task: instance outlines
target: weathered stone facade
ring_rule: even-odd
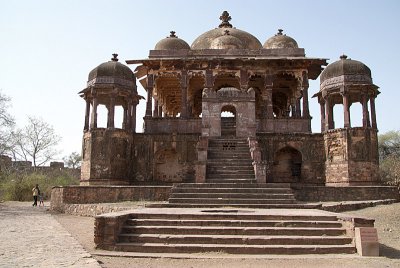
[[[294,39],[279,32],[265,42],[264,47],[253,35],[235,28],[229,23],[230,17],[224,13],[220,26],[201,35],[190,46],[172,32],[170,36],[160,41],[150,53],[148,59],[125,61],[129,64],[137,64],[135,74],[126,66],[118,62],[116,56],[109,62],[103,63],[90,72],[87,87],[79,93],[86,101],[86,111],[83,144],[82,185],[113,185],[166,184],[185,182],[205,182],[207,178],[207,156],[208,140],[222,137],[248,140],[257,183],[292,183],[308,185],[327,185],[338,186],[378,184],[377,129],[374,100],[379,92],[372,82],[371,73],[364,64],[343,57],[326,68],[321,77],[321,91],[315,94],[321,106],[321,133],[311,133],[311,120],[308,95],[309,79],[316,80],[327,63],[325,58],[309,58]],[[136,78],[147,91],[144,124],[144,133],[136,133],[136,106],[143,97],[137,95]],[[363,127],[351,128],[349,106],[355,102],[361,102],[363,109]],[[344,128],[334,128],[333,109],[334,104],[344,104]],[[108,111],[107,128],[97,128],[97,105],[105,105]],[[122,128],[116,128],[114,122],[116,105],[123,108]]]

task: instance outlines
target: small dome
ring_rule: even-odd
[[[88,83],[94,79],[101,77],[108,77],[117,78],[133,82],[135,82],[135,78],[133,73],[131,69],[129,67],[118,62],[118,57],[117,59],[118,54],[113,54],[113,58],[109,61],[101,64],[92,70],[89,74],[88,79]]]
[[[225,34],[222,36],[215,38],[211,43],[211,49],[240,49],[244,47],[243,44],[240,39],[236,37],[229,34],[229,30],[225,30]]]
[[[345,75],[360,75],[368,78],[372,80],[371,74],[371,70],[364,64],[362,62],[350,59],[348,59],[346,55],[342,55],[339,60],[328,65],[324,70],[321,75],[320,82],[321,84],[326,80],[331,78],[340,76]]]
[[[175,35],[175,31],[171,31],[170,34],[170,36],[163,39],[158,42],[155,47],[155,50],[173,50],[186,49],[190,49],[190,47],[188,43],[183,40],[179,38]]]
[[[237,48],[254,49],[258,49],[263,48],[259,40],[251,34],[241,30],[234,28],[229,22],[231,19],[228,12],[224,11],[220,18],[221,22],[218,28],[208,31],[204,33],[195,39],[191,46],[192,49],[200,50],[201,49],[215,49],[221,45],[220,49],[233,48],[233,47]],[[230,37],[224,37],[228,28]],[[222,39],[219,38],[223,37]]]
[[[296,41],[292,38],[286,35],[282,34],[283,30],[282,29],[278,29],[278,33],[274,36],[270,38],[264,43],[263,47],[267,49],[271,49],[290,48],[298,48],[298,45]]]

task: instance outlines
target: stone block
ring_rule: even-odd
[[[379,256],[379,247],[378,236],[376,228],[372,227],[356,227],[355,230],[355,239],[357,251],[359,255],[364,256]]]

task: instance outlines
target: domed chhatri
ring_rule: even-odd
[[[370,68],[360,61],[349,59],[346,55],[342,55],[339,60],[328,65],[322,73],[320,77],[320,83],[322,84],[325,80],[336,77],[344,75],[351,75],[360,76],[363,80],[367,79],[372,81],[371,72]]]
[[[186,49],[190,49],[190,48],[189,44],[185,41],[179,38],[174,34],[176,33],[175,31],[171,31],[169,36],[159,41],[156,45],[154,49],[157,50],[175,50]]]
[[[263,46],[264,48],[269,49],[292,48],[298,48],[298,45],[296,41],[292,38],[282,33],[283,31],[282,29],[278,29],[278,33],[273,36],[266,41]]]
[[[109,77],[116,78],[122,82],[123,80],[131,82],[135,82],[135,77],[131,69],[127,66],[118,62],[118,57],[117,59],[118,54],[112,54],[113,58],[109,61],[101,64],[95,68],[89,73],[88,80],[88,84],[99,83],[107,83],[108,79],[100,79]],[[118,80],[114,80],[115,83]]]
[[[299,47],[296,41],[280,29],[268,38],[263,47],[259,40],[251,34],[233,27],[229,13],[224,10],[215,29],[199,34],[190,46],[173,31],[151,47],[147,58],[126,60],[127,66],[119,63],[116,54],[110,62],[102,63],[90,73],[87,87],[79,93],[86,103],[83,143],[81,185],[171,185],[176,183],[209,185],[223,183],[242,185],[250,183],[262,187],[269,184],[296,185],[301,196],[306,198],[317,185],[319,193],[333,200],[331,188],[324,190],[323,186],[344,186],[379,185],[379,167],[375,100],[379,93],[378,87],[372,83],[371,72],[363,63],[349,59],[343,55],[340,60],[329,65],[326,58],[306,56],[304,48]],[[313,134],[309,101],[310,81],[319,79],[322,73],[320,90],[313,95],[320,105],[321,132]],[[373,200],[375,195],[393,197],[394,190],[380,190],[365,194],[361,188],[357,194]],[[144,88],[146,97],[138,114],[136,109],[143,97],[139,95],[135,80]],[[217,203],[224,206],[230,203],[210,198],[209,202],[198,200],[193,203],[213,206]],[[202,14],[188,21],[188,27],[194,29]],[[249,12],[248,22],[262,30],[265,25],[258,25]],[[343,198],[347,199],[355,193],[353,187],[344,193]],[[136,133],[137,118],[141,120],[142,133]],[[184,201],[171,197],[170,202],[184,206]],[[138,190],[130,187],[126,196],[135,196]],[[225,166],[236,159],[239,152],[240,158],[235,165]],[[162,189],[162,198],[167,199],[167,193]],[[311,193],[308,201],[312,202],[315,196]],[[289,200],[286,205],[299,205]],[[270,202],[265,202],[266,206],[270,207]]]
[[[228,12],[224,11],[220,17],[221,22],[218,28],[213,29],[204,33],[195,39],[190,48],[197,50],[204,49],[227,49],[225,47],[232,48],[258,49],[262,48],[260,41],[255,37],[249,33],[238,29],[234,28],[230,22],[231,18]],[[229,29],[229,37],[223,37],[226,34],[225,30]],[[222,40],[216,40],[214,39],[221,38],[223,36]],[[220,48],[218,44],[226,44],[220,46]],[[233,41],[236,37],[238,40]]]

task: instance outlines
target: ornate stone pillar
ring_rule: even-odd
[[[90,99],[87,98],[85,101],[86,101],[85,119],[84,125],[84,129],[85,131],[89,130],[89,126],[90,112],[90,107],[91,103]]]
[[[295,114],[296,118],[300,118],[301,116],[301,109],[300,102],[300,98],[296,98],[296,109],[295,107],[296,112]]]
[[[248,75],[247,70],[240,70],[240,86],[242,91],[247,91],[248,87],[248,83],[249,79]]]
[[[296,101],[297,100],[293,99],[290,101],[291,117],[294,118],[296,117],[296,104],[295,106]]]
[[[273,114],[272,92],[273,84],[273,75],[268,74],[265,76],[264,83],[264,90],[262,94],[262,98],[264,103],[265,111],[266,112],[263,112],[264,117],[267,118],[271,119],[274,117]]]
[[[158,103],[158,99],[156,98],[154,98],[154,104],[153,117],[158,117],[158,110],[159,106]]]
[[[303,72],[302,87],[302,92],[303,110],[303,118],[310,118],[309,106],[308,93],[309,85],[308,80],[308,76],[306,72]]]
[[[321,122],[321,132],[324,132],[325,130],[325,123],[326,125],[325,120],[325,101],[322,97],[320,100],[320,106]]]
[[[187,71],[185,70],[184,69],[181,73],[180,83],[181,89],[181,106],[180,117],[185,118],[187,118],[188,112],[187,105]]]
[[[348,97],[348,93],[347,92],[343,92],[342,94],[343,100],[344,119],[344,128],[349,128],[351,127],[350,110],[350,106]]]
[[[136,107],[138,103],[138,100],[134,100],[132,103],[131,108],[131,114],[130,112],[131,119],[131,128],[133,133],[137,132],[136,131]]]
[[[370,124],[369,115],[367,103],[368,101],[367,95],[368,94],[364,93],[362,95],[362,101],[363,117],[363,127],[370,127]]]
[[[108,109],[108,113],[107,128],[113,128],[116,126],[114,126],[115,108],[115,97],[113,94],[110,98],[110,103]]]
[[[131,130],[132,126],[131,124],[132,122],[131,114],[132,108],[132,100],[130,97],[128,100],[127,98],[126,120],[126,128],[124,129],[128,130]]]
[[[376,97],[375,96],[371,96],[370,99],[371,118],[372,124],[372,128],[377,129],[376,115],[375,100]]]
[[[329,130],[334,128],[333,115],[333,105],[332,105],[330,100],[329,97],[326,97],[325,102],[325,111],[326,115],[325,118],[326,124],[325,131]]]
[[[92,93],[93,98],[92,103],[93,108],[92,111],[91,116],[90,129],[94,129],[97,128],[97,108],[98,104],[97,95],[94,93]]]
[[[127,116],[128,110],[128,108],[126,104],[124,104],[123,107],[123,116],[122,129],[127,130],[128,128],[127,124],[127,120],[128,114]]]
[[[152,94],[154,82],[154,75],[152,74],[148,74],[147,77],[147,88],[146,86],[147,92],[147,97],[146,110],[145,117],[152,117]]]
[[[162,107],[163,106],[159,105],[157,107],[157,117],[162,117]]]

